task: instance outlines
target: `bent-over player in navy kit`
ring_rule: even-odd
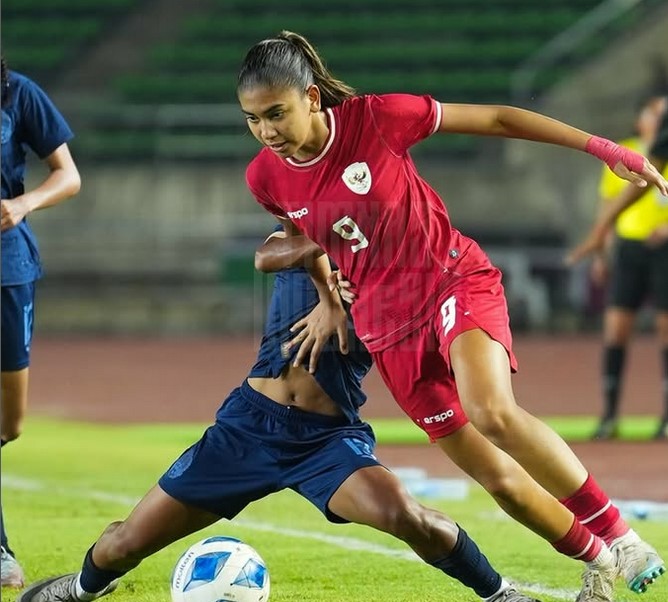
[[[26,587],[16,602],[64,602],[92,600],[115,590],[119,578],[139,564],[146,557],[177,540],[224,518],[232,519],[251,502],[289,487],[313,503],[333,523],[356,522],[374,527],[406,542],[423,560],[467,586],[488,602],[530,602],[495,571],[467,533],[442,513],[426,508],[409,496],[395,475],[381,465],[374,455],[375,438],[370,426],[359,418],[359,407],[367,400],[360,383],[372,365],[369,354],[360,342],[353,339],[348,355],[341,355],[332,342],[323,351],[315,374],[291,365],[293,358],[286,345],[293,336],[289,328],[317,305],[319,296],[305,268],[288,268],[277,274],[257,361],[240,387],[232,392],[217,412],[215,423],[191,446],[171,466],[124,521],[111,523],[86,553],[81,572],[49,578]],[[295,265],[323,253],[303,236],[284,239],[278,231],[258,251],[255,264],[265,270]]]

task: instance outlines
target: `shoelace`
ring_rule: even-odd
[[[60,581],[49,586],[41,592],[37,602],[71,602],[75,599],[72,593],[72,579],[69,579]]]
[[[587,597],[584,599],[593,599],[598,589],[602,593],[604,593],[604,581],[600,570],[592,569],[588,569],[583,574],[583,584],[581,593]],[[581,595],[576,599],[579,601],[583,599]],[[601,599],[598,595],[595,599]]]
[[[510,587],[502,592],[499,596],[492,601],[495,602],[508,602],[523,600],[527,602],[538,602],[533,599],[521,595],[514,587]]]

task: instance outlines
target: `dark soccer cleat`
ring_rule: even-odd
[[[619,427],[617,418],[603,418],[598,425],[596,430],[592,436],[592,440],[609,440],[619,438]]]
[[[515,587],[511,586],[504,590],[499,593],[495,596],[486,602],[541,602],[541,601],[531,597],[521,594]]]
[[[79,573],[70,574],[52,577],[36,582],[30,585],[21,592],[15,602],[83,602],[75,593],[75,583]],[[115,581],[102,591],[89,598],[89,600],[96,599],[114,591],[119,583]]]
[[[657,441],[661,441],[668,440],[668,419],[663,419],[659,425],[659,426],[653,437],[653,439]]]

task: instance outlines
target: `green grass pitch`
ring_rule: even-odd
[[[2,449],[2,502],[11,543],[31,580],[78,569],[85,552],[109,521],[124,519],[131,507],[186,445],[199,438],[203,425],[116,426],[96,425],[32,418],[20,440]],[[330,525],[315,508],[292,492],[283,492],[251,505],[234,522],[223,521],[156,554],[124,578],[118,591],[107,599],[119,602],[169,602],[169,579],[173,565],[188,545],[207,535],[219,534],[237,537],[253,545],[267,561],[272,580],[271,602],[474,602],[478,598],[463,587],[411,557],[406,546],[388,536],[357,525]],[[524,584],[533,584],[532,592],[544,602],[574,600],[579,584],[580,564],[557,555],[539,538],[502,515],[486,493],[474,487],[468,501],[424,501],[447,512],[469,531],[502,574]],[[618,583],[617,601],[665,602],[668,598],[668,578],[662,579],[640,598]],[[664,557],[668,557],[668,523],[637,521],[633,526],[656,544]],[[3,589],[2,601],[14,602],[16,593]]]

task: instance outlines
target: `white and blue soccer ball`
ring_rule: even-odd
[[[237,539],[229,537],[218,536],[207,538],[192,545],[179,559],[172,574],[171,583],[171,592],[172,602],[265,602],[269,599],[270,585],[269,572],[262,558],[253,548]]]

